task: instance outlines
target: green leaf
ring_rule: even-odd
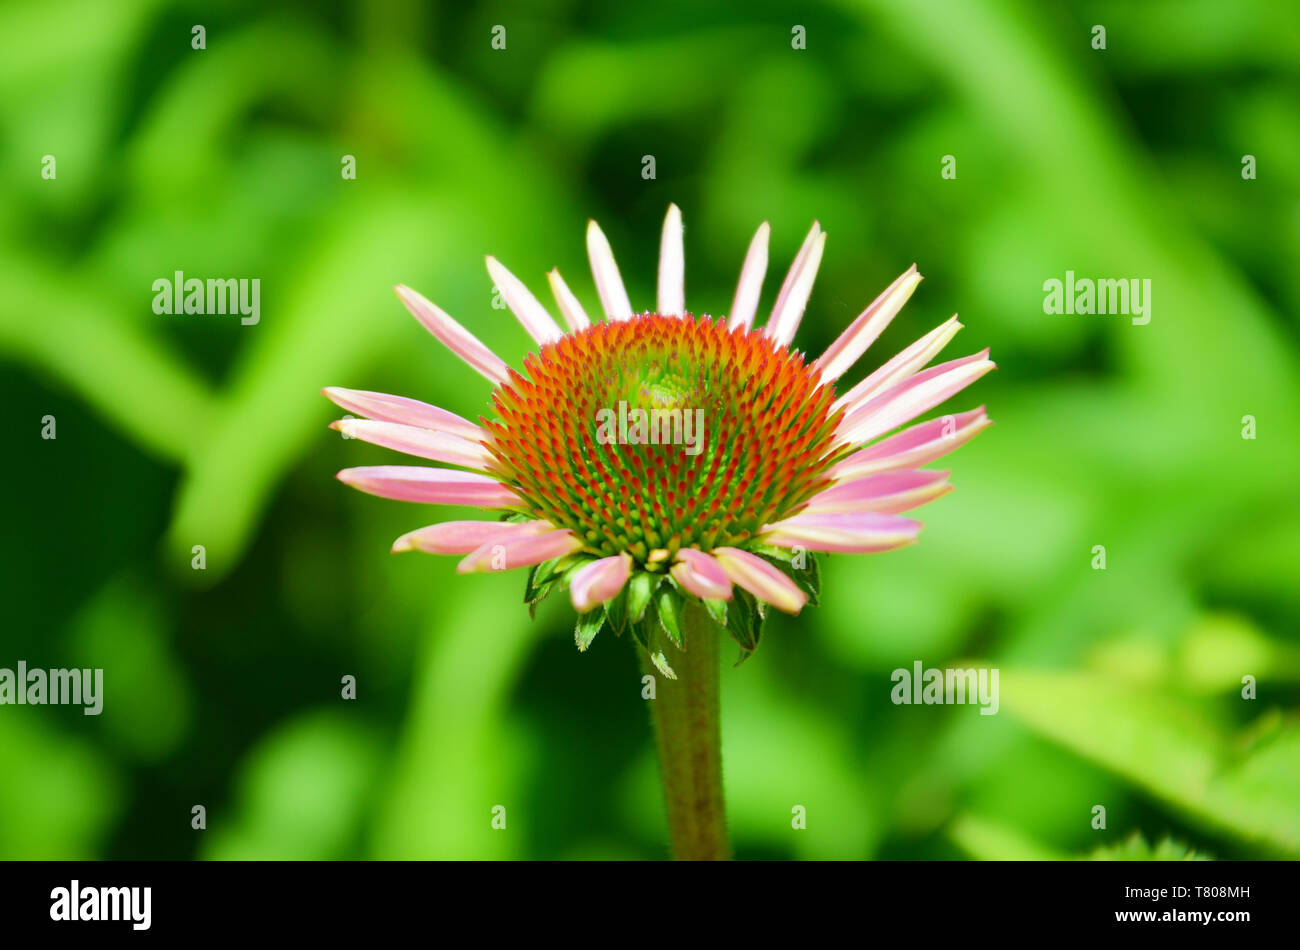
[[[605,620],[603,611],[598,608],[583,614],[578,615],[575,628],[575,642],[580,652],[585,651],[604,626]]]
[[[638,572],[632,576],[627,585],[627,609],[628,619],[632,622],[639,622],[644,616],[654,593],[662,579],[662,575],[658,575],[647,572]]]
[[[1291,853],[1300,852],[1300,765],[1300,726],[1279,720],[1266,729],[1235,735],[1223,732],[1196,707],[1177,697],[1151,689],[1134,690],[1131,685],[1095,674],[1002,669],[1000,689],[1003,708],[1034,731],[1095,762],[1198,819],[1203,825],[1229,830],[1246,839],[1263,839]]]

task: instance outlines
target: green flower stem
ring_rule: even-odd
[[[656,672],[642,650],[642,658],[648,672],[656,676],[656,694],[651,704],[673,852],[677,860],[725,860],[730,858],[722,783],[719,696],[721,631],[702,607],[687,603],[683,615],[684,650],[678,650],[666,637],[661,639],[667,661],[678,676],[673,681]]]

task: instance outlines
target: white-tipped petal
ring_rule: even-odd
[[[730,547],[719,547],[711,552],[716,560],[734,583],[742,587],[760,600],[788,613],[797,614],[808,600],[807,595],[784,573],[768,562],[746,551]]]
[[[424,327],[470,366],[495,384],[501,384],[509,380],[508,366],[485,345],[444,311],[410,288],[403,285],[397,285],[394,289],[401,301]]]
[[[807,305],[823,253],[826,236],[816,221],[791,267],[765,330],[765,334],[781,345],[786,346],[793,340]]]
[[[570,596],[575,609],[580,613],[586,613],[617,596],[628,580],[633,561],[625,551],[617,555],[592,561],[577,570],[570,580]]]
[[[434,554],[466,555],[489,543],[522,536],[546,533],[555,530],[553,525],[543,520],[523,522],[483,521],[454,521],[438,523],[408,532],[395,540],[392,546],[393,553],[416,551]]]
[[[557,269],[553,269],[547,274],[548,282],[564,319],[570,330],[577,331],[590,326],[590,321],[583,307],[564,281]]]
[[[524,284],[493,256],[487,255],[486,262],[489,273],[505,302],[532,338],[540,345],[559,340],[564,335],[550,315]]]
[[[784,547],[801,547],[807,550],[844,553],[876,553],[894,549],[915,542],[921,527],[920,523],[904,516],[874,512],[863,512],[848,514],[801,514],[764,528],[760,536],[766,543]]]
[[[842,418],[836,435],[849,444],[864,443],[887,433],[943,402],[996,367],[988,358],[988,348],[979,353],[933,367],[887,389],[863,403]]]
[[[845,408],[846,414],[885,390],[912,377],[930,363],[963,327],[955,315],[900,352],[837,399],[832,409]]]
[[[962,413],[946,415],[907,428],[852,455],[835,465],[829,473],[838,484],[874,473],[918,467],[945,455],[968,442],[992,424],[983,407]]]
[[[680,209],[674,204],[670,204],[664,222],[662,231],[658,278],[658,314],[666,316],[679,316],[685,314],[683,224]]]
[[[887,327],[910,297],[922,279],[914,263],[911,268],[899,277],[871,303],[827,349],[814,365],[821,372],[823,380],[836,380],[848,370]]]
[[[762,222],[749,246],[742,268],[728,322],[728,329],[751,328],[755,316],[768,263],[768,253],[770,226],[768,222]]]
[[[678,560],[669,571],[678,584],[692,594],[703,599],[717,599],[730,600],[732,596],[732,581],[719,562],[710,555],[691,548],[681,548],[678,553]]]
[[[477,473],[428,467],[387,465],[350,468],[336,473],[339,480],[366,493],[395,500],[434,504],[461,505],[485,508],[508,508],[520,504],[520,498],[508,487],[485,475]]]
[[[628,319],[634,314],[608,240],[593,219],[588,225],[587,238],[588,254],[598,294],[607,317],[611,319],[622,320]]]
[[[544,532],[516,534],[508,537],[489,540],[466,556],[457,566],[457,573],[468,573],[511,570],[534,565],[553,558],[563,557],[582,548],[582,541],[570,531],[561,529]]]
[[[447,410],[409,398],[389,394],[327,386],[321,392],[339,407],[372,420],[399,423],[461,436],[474,442],[479,442],[486,438],[486,433],[481,427]]]
[[[456,435],[397,423],[370,420],[344,419],[332,423],[331,427],[346,436],[418,457],[481,471],[492,461],[492,454],[481,445]]]

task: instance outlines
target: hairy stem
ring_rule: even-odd
[[[656,694],[651,704],[673,852],[677,860],[724,860],[729,858],[722,782],[719,707],[719,658],[721,631],[703,608],[689,603],[684,609],[683,651],[663,638],[664,655],[678,677],[673,681],[657,673],[640,650],[648,672],[656,676]]]

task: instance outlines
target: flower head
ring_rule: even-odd
[[[425,327],[493,384],[491,414],[474,423],[437,407],[398,396],[334,388],[323,390],[336,404],[363,417],[333,423],[344,434],[451,467],[385,466],[345,469],[338,478],[368,493],[394,499],[497,510],[502,520],[446,521],[398,537],[392,550],[461,555],[460,572],[531,568],[524,599],[531,605],[565,587],[579,612],[576,640],[584,650],[603,625],[631,629],[663,672],[673,675],[653,641],[662,633],[681,646],[681,611],[686,600],[700,600],[749,655],[768,606],[795,614],[818,593],[815,552],[875,553],[913,543],[922,525],[901,514],[949,491],[948,472],[920,468],[959,446],[991,424],[982,408],[897,430],[994,368],[986,351],[925,369],[961,326],[953,316],[838,397],[835,383],[886,328],[922,279],[914,266],[898,278],[812,363],[790,346],[808,301],[827,235],[815,223],[782,284],[767,325],[752,327],[767,263],[768,225],[761,225],[749,248],[729,317],[719,320],[685,310],[681,216],[671,205],[663,229],[656,311],[634,314],[608,243],[593,221],[586,235],[592,270],[606,319],[593,324],[556,270],[547,276],[568,333],[517,278],[490,256],[487,269],[506,303],[539,346],[515,371],[451,317],[408,287],[396,287],[399,298]]]

